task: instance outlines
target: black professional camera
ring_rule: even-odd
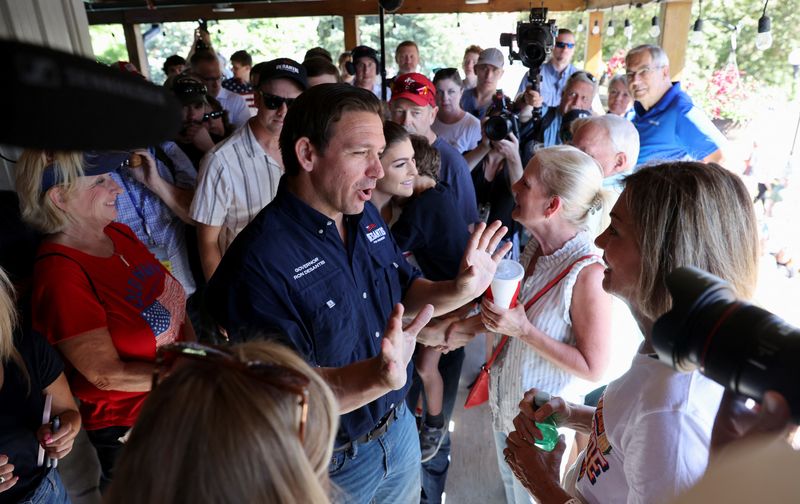
[[[196,39],[195,44],[195,50],[198,51],[204,50],[208,48],[202,37],[202,33],[208,33],[208,24],[207,20],[203,18],[198,18],[198,27],[199,33]]]
[[[519,116],[512,111],[512,105],[507,97],[506,98],[501,90],[497,90],[492,100],[492,104],[490,108],[491,115],[485,123],[485,131],[488,138],[493,141],[499,141],[505,139],[511,132],[519,139]]]
[[[530,19],[528,23],[518,22],[516,34],[506,33],[500,34],[500,45],[509,48],[509,55],[511,60],[517,59],[521,61],[523,65],[531,69],[540,67],[545,61],[547,56],[553,49],[557,32],[555,20],[546,21],[548,8],[532,8],[530,12]],[[517,40],[518,52],[514,52],[512,46],[514,40]]]
[[[713,275],[692,267],[678,268],[667,277],[667,286],[673,298],[673,308],[657,320],[653,328],[653,345],[660,360],[679,370],[686,371],[698,369],[705,375],[730,390],[761,402],[765,391],[774,390],[782,394],[789,403],[794,422],[800,421],[800,331],[770,312],[737,299],[732,289],[727,283]]]
[[[525,67],[529,68],[528,80],[533,90],[539,92],[541,79],[540,68],[554,47],[557,33],[557,27],[554,20],[547,20],[548,8],[531,8],[528,23],[518,22],[516,34],[504,33],[500,35],[500,45],[509,48],[509,61],[520,60]],[[533,112],[533,119],[536,124],[541,120],[541,108],[537,107]],[[513,43],[516,39],[518,51],[513,51]]]

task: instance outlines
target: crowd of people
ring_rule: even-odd
[[[418,43],[406,40],[395,48],[396,76],[383,83],[378,52],[361,45],[335,59],[324,48],[310,48],[303,62],[281,57],[255,64],[246,50],[230,55],[232,78],[223,80],[221,59],[203,32],[186,59],[176,55],[164,61],[165,85],[182,104],[182,128],[174,139],[127,152],[25,150],[15,168],[19,217],[35,234],[39,249],[0,278],[0,502],[60,503],[85,490],[60,477],[56,461],[69,454],[79,433],[86,432],[89,447],[70,456],[98,459],[101,470],[97,488],[107,502],[266,502],[439,503],[445,487],[451,444],[447,426],[455,406],[466,344],[485,333],[488,356],[497,351],[489,386],[490,419],[507,503],[672,502],[702,479],[719,427],[746,416],[722,387],[699,373],[678,372],[654,359],[652,324],[672,306],[665,279],[672,269],[692,264],[727,280],[743,299],[753,294],[760,251],[752,200],[737,174],[725,168],[726,139],[671,78],[668,58],[660,46],[642,45],[627,52],[625,71],[608,82],[607,114],[593,112],[599,84],[595,76],[572,65],[576,36],[561,28],[536,90],[525,76],[514,97],[497,90],[506,58],[498,48],[466,47],[461,67],[421,74]],[[611,355],[622,351],[611,298],[622,299],[644,338],[626,374],[602,387]],[[505,309],[484,295],[502,258],[518,260],[525,270],[516,306]],[[757,422],[726,437],[727,441],[756,432],[779,435],[789,427],[789,407],[780,395],[769,393]],[[534,446],[546,418],[553,418],[564,436],[551,453]],[[564,448],[576,444],[571,470],[562,475]],[[509,126],[499,139],[486,127],[493,119]],[[534,406],[538,392],[547,392],[552,399]]]

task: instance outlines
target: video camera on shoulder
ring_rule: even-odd
[[[653,326],[653,345],[661,361],[680,371],[700,370],[704,375],[732,391],[761,402],[766,390],[774,390],[782,394],[789,404],[793,420],[800,424],[800,331],[768,311],[738,299],[729,284],[715,276],[693,267],[675,269],[667,278],[667,285],[673,300],[673,308],[658,319]]]
[[[513,110],[513,105],[510,99],[503,94],[502,90],[497,90],[492,99],[492,104],[489,111],[491,115],[488,119],[485,125],[486,136],[493,141],[499,141],[507,138],[510,133],[514,133],[515,137],[519,138],[520,124],[518,115]]]

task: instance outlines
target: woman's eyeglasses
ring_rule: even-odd
[[[264,104],[268,109],[273,110],[277,110],[285,103],[287,107],[290,107],[295,100],[295,98],[285,98],[261,91],[260,91]]]
[[[224,113],[224,111],[212,111],[214,112],[205,113],[203,116],[202,120],[203,122],[207,122],[213,119],[217,119],[222,117]]]
[[[286,367],[259,361],[242,361],[226,347],[205,345],[192,342],[183,342],[163,346],[158,349],[153,374],[152,388],[155,389],[158,384],[160,377],[167,373],[179,359],[183,358],[216,364],[240,371],[271,386],[297,395],[299,399],[300,415],[298,430],[299,440],[303,443],[308,414],[309,390],[309,378],[298,371]]]

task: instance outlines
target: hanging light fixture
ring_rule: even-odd
[[[632,38],[633,32],[633,27],[629,19],[626,18],[624,22],[624,26],[623,31],[624,36],[630,40]]]
[[[615,33],[615,28],[613,22],[613,7],[612,5],[607,27],[606,34],[606,35],[610,37],[614,35]]]
[[[769,0],[766,0],[764,6],[762,15],[758,21],[758,32],[755,41],[756,49],[763,51],[769,49],[773,43],[773,38],[771,32],[771,20],[766,14],[768,4]]]
[[[457,28],[460,28],[460,12],[457,12]]]
[[[626,17],[624,21],[623,33],[626,38],[628,38],[629,42],[632,37],[633,33],[633,27],[627,14],[626,13]],[[633,2],[630,2],[628,10],[630,10],[633,6]]]
[[[599,35],[600,33],[599,21],[597,20],[595,20],[591,31],[592,35]]]
[[[582,17],[581,17],[577,26],[576,30],[578,33],[582,33],[583,32],[585,28],[584,26]]]
[[[699,9],[698,16],[693,25],[692,32],[690,36],[691,40],[693,44],[698,45],[702,44],[704,40],[703,32],[704,22],[702,18],[702,0],[699,0]]]
[[[658,16],[657,15],[652,18],[651,22],[651,26],[648,32],[651,37],[656,38],[660,35],[661,31],[660,29]]]

